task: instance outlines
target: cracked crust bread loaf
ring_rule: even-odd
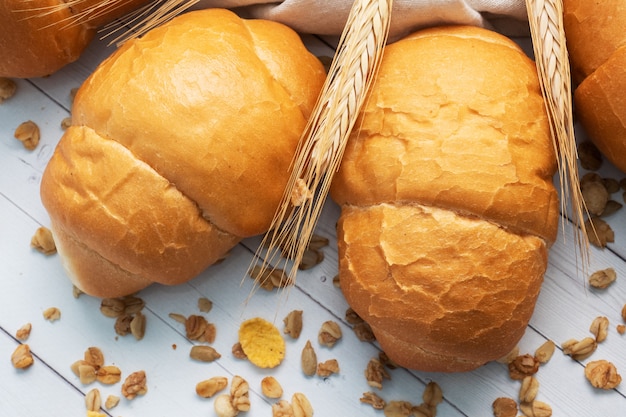
[[[574,108],[577,116],[587,135],[608,160],[622,171],[626,173],[626,101],[624,93],[626,89],[626,3],[622,0],[563,0],[564,24],[574,83]]]
[[[70,2],[66,0],[3,0],[0,4],[0,56],[0,77],[26,78],[46,76],[57,71],[64,66],[78,59],[95,35],[98,28],[110,23],[147,3],[150,0],[82,0]]]
[[[552,181],[557,166],[547,117],[534,63],[509,39],[484,29],[459,26],[434,28],[420,31],[386,47],[379,74],[346,148],[341,166],[333,181],[331,196],[341,207],[338,232],[340,286],[351,308],[370,325],[383,350],[400,366],[427,371],[467,371],[504,356],[519,342],[531,317],[547,265],[549,247],[555,239],[558,221],[558,197]]]
[[[224,256],[241,239],[267,231],[288,179],[290,162],[326,75],[322,63],[307,50],[297,34],[282,24],[260,20],[245,20],[226,10],[210,9],[184,14],[138,39],[128,42],[101,64],[79,89],[72,110],[72,124],[60,141],[44,173],[41,185],[41,199],[49,214],[54,237],[65,268],[76,286],[85,292],[98,297],[115,297],[135,292],[154,282],[171,285],[187,281]]]

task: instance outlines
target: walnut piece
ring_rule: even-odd
[[[587,364],[585,368],[585,375],[586,377],[593,387],[606,390],[613,389],[621,383],[622,378],[618,373],[616,367],[612,363],[605,360],[598,360],[596,361],[592,361]]]
[[[318,376],[324,378],[340,372],[338,361],[335,359],[330,359],[325,361],[318,364],[316,372]]]
[[[126,378],[121,388],[123,396],[129,400],[133,399],[137,396],[146,394],[147,390],[147,379],[145,371],[141,370],[132,373]]]
[[[375,358],[371,358],[366,368],[365,373],[366,380],[369,386],[380,389],[384,388],[383,387],[383,379],[390,379],[390,375],[379,360]]]
[[[370,404],[374,409],[378,409],[379,410],[384,409],[384,408],[386,404],[384,400],[374,392],[365,392],[360,399],[360,402],[367,404]]]
[[[528,354],[518,356],[508,365],[510,378],[516,380],[522,380],[525,376],[533,375],[537,372],[539,367],[539,363],[533,356]]]

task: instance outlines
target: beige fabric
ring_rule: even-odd
[[[394,0],[390,34],[390,39],[394,40],[420,28],[444,24],[462,24],[489,28],[510,36],[529,36],[525,4],[524,0]],[[201,0],[194,8],[221,7],[237,9],[241,14],[254,18],[263,18],[282,22],[302,33],[311,33],[325,35],[339,35],[343,29],[353,2],[352,0],[286,0],[282,1],[260,0]]]

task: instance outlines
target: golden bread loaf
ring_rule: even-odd
[[[333,181],[331,196],[341,207],[338,231],[340,285],[350,306],[370,325],[383,350],[399,365],[419,370],[452,372],[471,370],[507,354],[519,342],[531,317],[547,265],[548,250],[556,235],[558,220],[558,197],[552,181],[557,165],[547,117],[534,63],[509,39],[483,28],[456,26],[422,30],[386,47],[379,74],[349,141],[340,168]]]
[[[626,173],[626,99],[624,95],[626,88],[626,3],[622,0],[564,0],[563,4],[565,33],[575,87],[574,96],[574,108],[580,122],[588,136],[609,161]]]
[[[155,282],[170,285],[185,282],[225,255],[241,239],[267,231],[287,182],[293,153],[326,76],[321,62],[306,49],[298,35],[282,24],[260,20],[244,20],[228,10],[209,9],[185,14],[123,46],[100,65],[78,90],[72,110],[72,126],[65,132],[46,169],[41,184],[41,195],[62,260],[74,284],[88,294],[103,297],[127,295]]]
[[[5,77],[26,78],[47,76],[79,58],[96,33],[96,29],[132,11],[149,2],[149,0],[84,0],[71,2],[55,0],[3,0],[0,4],[0,43],[0,76]]]

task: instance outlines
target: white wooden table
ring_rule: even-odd
[[[334,226],[338,213],[337,207],[328,202],[317,233],[330,239],[323,264],[299,274],[297,284],[287,295],[260,291],[245,305],[253,282],[244,275],[260,239],[250,239],[237,246],[226,261],[209,269],[189,283],[172,288],[155,285],[138,293],[146,302],[147,328],[144,340],[136,341],[132,336],[118,337],[113,330],[113,320],[99,313],[100,300],[88,296],[72,297],[72,286],[62,270],[58,255],[47,257],[30,248],[30,238],[39,226],[48,226],[49,219],[39,199],[39,186],[42,173],[62,132],[61,120],[69,115],[71,89],[79,86],[98,63],[113,50],[97,40],[78,62],[45,79],[18,80],[18,93],[0,107],[0,416],[85,416],[84,394],[97,387],[104,398],[110,394],[121,396],[120,383],[110,386],[99,384],[83,385],[69,368],[90,345],[102,349],[107,363],[117,365],[125,376],[137,370],[146,370],[149,393],[130,401],[123,398],[117,407],[105,413],[111,416],[195,416],[214,415],[212,400],[196,396],[195,383],[213,376],[242,376],[250,383],[252,408],[248,415],[270,417],[272,400],[265,399],[260,390],[261,378],[273,374],[284,387],[286,400],[295,392],[304,392],[313,405],[316,416],[383,416],[382,412],[358,401],[363,392],[373,390],[386,400],[404,400],[418,405],[427,382],[436,381],[443,389],[444,401],[438,408],[437,416],[490,416],[492,401],[501,396],[517,399],[520,382],[511,380],[504,365],[493,362],[473,372],[454,374],[427,373],[398,369],[391,371],[391,377],[380,391],[368,386],[363,374],[368,361],[379,354],[377,344],[359,342],[343,317],[348,306],[332,280],[337,272]],[[592,388],[584,376],[584,364],[589,360],[608,359],[626,376],[626,335],[617,334],[616,325],[622,323],[620,312],[626,301],[626,208],[608,219],[616,233],[616,242],[604,250],[592,249],[590,271],[613,266],[619,278],[610,288],[599,292],[586,286],[586,277],[577,268],[577,251],[572,241],[571,225],[565,224],[550,256],[550,264],[532,321],[519,346],[521,353],[531,353],[546,340],[551,339],[559,346],[566,339],[590,336],[589,325],[596,316],[607,316],[610,322],[609,336],[589,359],[578,363],[557,349],[552,359],[537,372],[540,385],[538,399],[551,405],[555,416],[626,416],[626,381],[615,390],[603,391]],[[233,358],[231,348],[236,341],[240,321],[256,315],[274,321],[282,330],[282,318],[292,309],[304,310],[304,331],[298,340],[288,340],[285,362],[273,370],[261,370],[247,362]],[[214,346],[223,356],[210,364],[193,361],[188,356],[192,341],[186,339],[183,326],[168,317],[168,313],[199,314],[196,304],[199,297],[208,297],[215,305],[206,317],[218,327]],[[338,358],[341,373],[327,378],[305,377],[300,369],[300,351],[309,338],[313,342],[320,360]],[[29,321],[33,328],[28,342],[35,356],[35,364],[27,370],[14,370],[9,357],[19,343],[14,336],[18,328]],[[29,152],[12,136],[17,125],[26,120],[33,120],[41,127],[42,139],[37,149]],[[340,322],[345,337],[331,350],[317,345],[317,331],[326,319]],[[306,37],[306,42],[317,55],[331,55],[333,50],[316,38]],[[60,308],[63,317],[51,323],[43,319],[42,311],[51,306]],[[605,163],[601,174],[619,179],[624,176]]]

